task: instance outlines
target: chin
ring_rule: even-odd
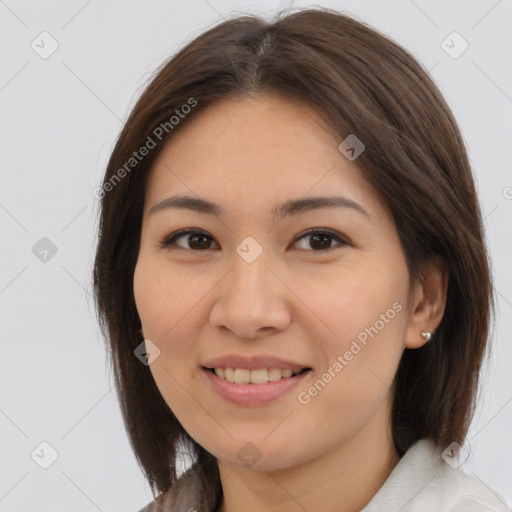
[[[262,436],[261,440],[257,440],[248,438],[242,441],[231,440],[231,442],[227,441],[224,446],[219,446],[219,443],[215,443],[215,448],[211,450],[204,444],[202,445],[220,461],[242,468],[258,471],[271,471],[285,469],[307,462],[308,457],[306,453],[297,453],[297,442],[295,441],[293,448],[284,445],[277,440],[272,441]]]

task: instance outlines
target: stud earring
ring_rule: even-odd
[[[428,332],[421,331],[421,334],[426,341],[428,341],[430,340],[432,335],[430,334],[432,333]]]

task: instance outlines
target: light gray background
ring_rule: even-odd
[[[184,43],[219,19],[239,12],[272,12],[286,5],[277,1],[245,2],[234,0],[144,1],[134,2],[86,0],[36,2],[8,0],[0,3],[1,74],[0,78],[2,187],[0,193],[0,220],[2,229],[0,279],[1,342],[0,407],[0,511],[134,511],[153,498],[132,453],[123,426],[94,313],[90,282],[95,240],[97,201],[91,192],[98,185],[121,125],[153,69]],[[366,21],[405,46],[428,68],[454,112],[469,147],[483,209],[497,286],[498,312],[491,365],[485,370],[482,400],[469,434],[472,457],[465,467],[502,495],[512,497],[512,371],[511,315],[512,311],[511,233],[512,185],[510,166],[512,111],[512,1],[353,0],[319,2],[323,6],[335,7]],[[469,48],[455,60],[446,53],[440,43],[455,30],[469,43]],[[49,32],[60,47],[45,60],[30,46],[43,30]],[[42,263],[31,250],[42,237],[47,237],[57,246],[57,254]],[[44,470],[30,457],[35,449],[40,461],[51,453],[44,440],[58,452],[57,461]],[[313,4],[296,1],[293,8]]]

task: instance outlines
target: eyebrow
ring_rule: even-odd
[[[326,208],[343,208],[350,209],[361,214],[366,217],[371,218],[369,214],[360,204],[353,200],[342,196],[325,196],[323,197],[314,197],[289,200],[273,208],[272,212],[274,220],[307,211]],[[149,211],[149,215],[171,208],[185,209],[200,213],[214,215],[220,217],[223,215],[223,209],[218,205],[205,199],[189,196],[171,196],[153,205]]]

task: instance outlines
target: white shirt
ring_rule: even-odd
[[[432,441],[423,438],[408,449],[378,492],[361,512],[388,512],[392,511],[411,512],[508,512],[512,510],[506,500],[475,476],[465,473],[461,467],[453,468],[446,463]]]
[[[512,512],[510,503],[475,476],[465,473],[461,467],[453,468],[444,461],[432,441],[425,439],[418,441],[404,454],[383,485],[370,501],[360,512]],[[193,465],[185,474],[180,477],[169,493],[164,493],[138,512],[213,512],[213,497],[204,495]]]

